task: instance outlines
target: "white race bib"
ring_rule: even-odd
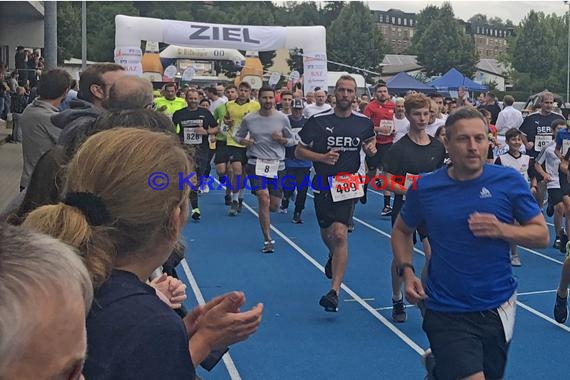
[[[278,160],[264,160],[258,158],[256,161],[255,170],[255,174],[259,176],[264,177],[272,178],[277,177],[280,161]]]
[[[381,120],[380,122],[378,134],[383,135],[390,135],[393,133],[394,129],[394,121],[392,120]]]
[[[422,177],[419,175],[407,173],[406,174],[404,186],[407,189],[405,190],[409,190],[412,185],[417,182],[418,179]]]
[[[221,122],[220,129],[221,133],[226,134],[230,131],[231,127],[227,124],[223,122]]]
[[[333,202],[338,202],[350,199],[360,198],[364,196],[364,190],[362,184],[356,179],[359,178],[358,175],[353,174],[346,176],[335,176],[331,177],[331,194]],[[342,181],[338,181],[339,178]]]
[[[552,136],[550,135],[536,135],[535,138],[535,143],[534,147],[535,151],[539,152],[543,150],[543,148],[549,144],[552,140]]]
[[[502,323],[507,344],[512,339],[514,328],[516,309],[516,302],[517,296],[516,291],[508,301],[501,305],[497,310]]]
[[[562,146],[561,155],[564,156],[565,156],[567,152],[570,147],[570,140],[564,139],[562,142]]]
[[[202,135],[197,134],[196,129],[197,128],[184,128],[184,144],[193,145],[201,144],[202,142]]]

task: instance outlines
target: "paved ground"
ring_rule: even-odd
[[[11,133],[11,129],[7,129],[3,121],[0,125],[0,211],[19,193],[19,184],[22,168],[22,144],[16,144],[6,143],[6,139]]]

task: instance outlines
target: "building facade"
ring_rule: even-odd
[[[393,54],[404,54],[408,53],[408,49],[411,45],[411,40],[415,32],[416,20],[416,14],[412,13],[407,13],[397,9],[390,9],[386,11],[376,10],[372,12],[377,24],[379,30],[382,34],[386,43],[391,46]],[[499,27],[486,24],[477,24],[458,20],[464,28],[466,33],[472,37],[477,50],[481,59],[497,59],[502,54],[506,52],[507,46],[507,38],[513,35],[514,27]]]
[[[387,11],[372,11],[376,21],[379,30],[382,34],[386,43],[391,46],[393,54],[402,54],[407,53],[408,49],[411,45],[411,40],[414,34],[415,29],[416,17],[415,13],[407,13],[400,10],[391,9]]]

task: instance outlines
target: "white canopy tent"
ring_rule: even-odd
[[[316,87],[326,88],[327,73],[326,54],[326,32],[323,26],[297,27],[261,26],[245,26],[221,24],[213,24],[188,21],[165,20],[159,19],[118,15],[114,18],[116,23],[115,50],[115,61],[134,73],[142,72],[140,65],[142,54],[140,47],[140,40],[157,41],[179,46],[268,51],[284,48],[302,48],[304,52],[304,92],[312,91]]]

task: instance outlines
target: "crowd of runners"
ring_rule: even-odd
[[[291,221],[302,228],[307,195],[310,190],[320,235],[329,258],[323,265],[331,286],[317,302],[328,312],[339,311],[339,296],[349,257],[348,234],[353,231],[354,207],[366,207],[369,188],[382,189],[384,202],[378,218],[391,218],[393,260],[391,265],[392,317],[397,324],[407,321],[404,297],[422,310],[423,326],[432,347],[425,357],[430,379],[502,379],[513,329],[517,285],[511,267],[522,265],[516,246],[545,247],[551,243],[543,212],[553,217],[557,235],[553,245],[566,255],[553,308],[558,323],[567,322],[567,289],[570,282],[570,223],[570,184],[568,180],[570,137],[564,117],[553,111],[554,95],[543,92],[538,110],[524,118],[513,106],[514,98],[505,96],[502,110],[491,92],[473,101],[462,88],[455,99],[417,93],[393,98],[384,82],[377,83],[372,99],[358,94],[355,80],[349,75],[339,77],[332,95],[319,88],[310,93],[265,87],[253,90],[248,83],[204,88],[166,84],[157,98],[149,81],[127,75],[120,65],[92,65],[80,78],[78,96],[61,113],[57,107],[67,97],[71,81],[68,74],[58,69],[42,73],[36,98],[20,115],[24,161],[20,194],[2,216],[9,224],[26,226],[26,230],[2,225],[0,240],[0,299],[14,308],[0,307],[0,377],[12,378],[25,369],[33,379],[35,371],[49,367],[55,377],[107,379],[192,378],[199,364],[211,369],[230,345],[248,338],[260,324],[264,305],[241,311],[246,295],[233,291],[190,311],[184,310],[185,286],[176,277],[176,267],[184,255],[179,236],[187,219],[233,217],[239,222],[246,190],[255,194],[261,235],[260,253],[279,254],[279,247],[271,234],[271,212],[292,213]],[[42,327],[66,348],[50,353],[36,343],[40,335],[22,340],[36,321],[28,310],[43,307],[52,319]],[[198,200],[216,189],[223,189],[227,215],[203,215]],[[418,237],[426,257],[426,264],[416,272],[411,253]],[[149,175],[162,172],[163,180],[186,179],[181,184],[162,186]],[[30,354],[47,358],[35,368],[22,368]],[[67,359],[65,368],[48,365],[55,356]],[[15,343],[22,354],[3,355]],[[14,318],[22,321],[16,329],[8,325]],[[50,269],[64,264],[68,272]],[[68,313],[49,314],[55,308]]]

